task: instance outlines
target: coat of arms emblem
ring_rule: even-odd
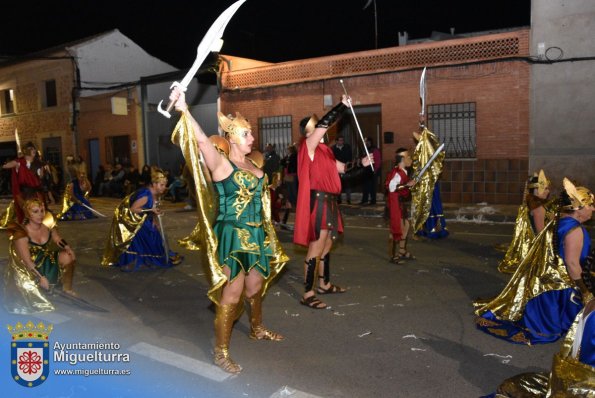
[[[45,381],[49,374],[49,335],[53,329],[53,325],[50,324],[46,327],[42,321],[36,325],[30,321],[24,325],[19,322],[14,326],[8,325],[7,328],[12,337],[11,342],[11,368],[12,378],[19,384],[26,387],[36,387]]]

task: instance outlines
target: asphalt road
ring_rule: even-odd
[[[63,222],[59,226],[62,235],[75,248],[78,258],[74,287],[82,298],[107,310],[103,312],[89,310],[53,296],[57,309],[54,313],[22,316],[0,312],[2,324],[40,320],[54,324],[51,343],[114,343],[119,345],[117,352],[129,354],[130,362],[50,363],[52,369],[85,369],[106,368],[131,370],[130,376],[68,376],[52,374],[41,386],[29,390],[11,381],[7,351],[3,349],[0,359],[0,378],[9,391],[28,396],[194,397],[477,397],[492,392],[503,379],[525,371],[548,370],[558,343],[530,347],[510,344],[475,330],[472,302],[475,298],[493,296],[501,290],[508,277],[497,272],[496,267],[503,254],[493,247],[510,240],[513,224],[467,223],[449,222],[450,237],[439,241],[412,241],[408,247],[418,258],[403,265],[388,263],[386,226],[380,217],[345,216],[346,232],[332,254],[332,282],[350,288],[345,294],[320,296],[332,307],[326,310],[313,310],[298,304],[302,289],[304,250],[292,244],[290,232],[282,231],[278,235],[291,260],[264,300],[264,322],[266,326],[285,335],[286,340],[278,343],[249,340],[248,316],[243,315],[234,328],[230,350],[233,358],[245,368],[239,376],[230,376],[212,365],[213,327],[214,312],[206,295],[208,284],[198,253],[180,249],[175,242],[191,231],[196,221],[195,213],[182,210],[183,204],[165,204],[164,224],[171,247],[186,256],[183,264],[170,270],[130,273],[100,267],[100,259],[117,199],[92,199],[96,209],[111,217],[79,222]],[[0,260],[3,271],[7,254],[3,249]],[[6,249],[9,240],[2,235],[0,243]]]

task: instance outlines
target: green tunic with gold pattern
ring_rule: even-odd
[[[218,250],[219,262],[222,266],[227,265],[231,270],[230,280],[234,279],[242,270],[247,273],[254,267],[266,280],[270,273],[269,260],[274,255],[263,227],[262,210],[262,192],[265,188],[264,177],[259,178],[249,171],[239,168],[231,162],[234,171],[225,179],[221,181],[213,182],[219,196],[219,211],[213,229],[218,239]]]

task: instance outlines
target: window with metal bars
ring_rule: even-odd
[[[476,105],[473,101],[468,103],[442,104],[428,105],[427,113],[428,119],[428,126],[432,132],[434,132],[445,145],[445,150],[447,158],[476,158]]]
[[[258,119],[261,152],[264,151],[265,146],[269,143],[274,144],[276,152],[282,159],[287,153],[287,148],[292,142],[292,119],[291,115],[263,117]]]

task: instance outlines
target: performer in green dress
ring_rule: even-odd
[[[8,312],[23,314],[55,310],[52,304],[45,296],[41,290],[49,290],[51,286],[61,283],[63,291],[68,294],[76,295],[72,289],[73,276],[76,256],[66,241],[62,239],[55,227],[55,221],[51,213],[45,211],[45,205],[38,199],[29,199],[24,202],[23,207],[25,217],[23,224],[13,223],[6,227],[10,235],[9,260],[6,270],[3,303]]]
[[[228,350],[233,324],[241,312],[243,297],[248,300],[250,311],[251,339],[281,341],[284,337],[263,327],[261,304],[268,284],[283,267],[288,259],[277,239],[271,219],[269,193],[261,159],[256,159],[252,150],[253,138],[250,123],[237,112],[234,118],[218,113],[221,127],[229,141],[219,136],[212,137],[216,145],[207,137],[188,110],[184,93],[176,87],[172,91],[170,98],[182,114],[171,139],[180,145],[187,163],[192,169],[197,192],[199,224],[185,242],[188,248],[200,248],[207,257],[210,271],[211,283],[209,297],[216,305],[214,363],[228,373],[239,373],[243,368],[230,358]],[[213,185],[218,194],[218,202],[212,190]]]

